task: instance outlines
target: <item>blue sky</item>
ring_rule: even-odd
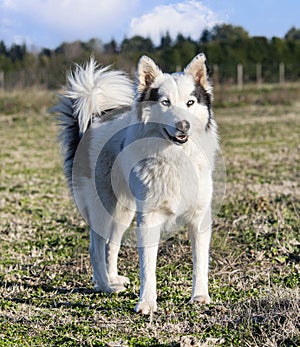
[[[251,36],[265,36],[269,38],[274,36],[283,37],[292,26],[300,28],[300,0],[287,0],[283,2],[276,0],[181,0],[174,1],[160,0],[147,1],[143,0],[0,0],[0,39],[8,45],[25,42],[29,47],[40,47],[56,48],[61,42],[79,40],[85,41],[91,38],[100,38],[104,43],[114,38],[119,42],[125,38],[138,34],[151,37],[153,41],[157,44],[161,35],[168,30],[173,38],[180,32],[195,39],[199,38],[203,29],[212,27],[216,24],[226,23],[243,26]]]

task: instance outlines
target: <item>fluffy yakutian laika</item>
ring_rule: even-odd
[[[198,54],[181,73],[168,74],[162,72],[153,60],[143,55],[138,63],[135,86],[123,72],[99,67],[92,58],[85,66],[78,66],[69,74],[66,88],[56,109],[60,114],[61,133],[60,138],[63,147],[65,173],[74,199],[80,211],[90,226],[90,253],[93,270],[93,280],[96,291],[111,292],[123,291],[129,282],[128,278],[118,274],[117,260],[123,234],[135,217],[137,243],[140,262],[140,297],[134,311],[148,314],[157,310],[156,277],[156,261],[159,241],[162,233],[171,228],[187,226],[191,241],[193,257],[193,280],[191,302],[209,303],[208,282],[209,249],[211,234],[211,204],[213,187],[212,176],[215,154],[218,147],[217,130],[212,111],[212,88],[209,80],[205,54]]]

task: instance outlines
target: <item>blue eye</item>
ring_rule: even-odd
[[[164,106],[170,106],[171,104],[170,100],[169,99],[165,99],[161,101],[161,104]]]
[[[187,107],[193,106],[192,105],[196,102],[193,100],[188,100],[187,105],[186,103]]]

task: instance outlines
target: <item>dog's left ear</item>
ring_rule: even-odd
[[[200,53],[190,62],[184,70],[184,73],[192,75],[194,79],[196,84],[201,85],[205,90],[209,90],[210,89],[210,85],[208,73],[208,67],[205,54],[204,53]]]
[[[158,75],[162,74],[162,72],[152,59],[145,55],[140,58],[138,65],[137,72],[138,88],[138,92],[142,92],[148,90],[155,79]]]

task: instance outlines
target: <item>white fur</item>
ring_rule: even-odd
[[[93,269],[93,279],[97,290],[108,292],[124,290],[129,280],[117,273],[117,258],[123,233],[130,225],[135,215],[137,219],[137,236],[140,261],[140,275],[141,279],[140,298],[134,310],[146,314],[157,310],[156,296],[156,258],[161,232],[187,224],[191,238],[193,258],[193,285],[191,302],[210,303],[208,291],[208,269],[211,226],[212,174],[215,153],[218,147],[216,124],[212,118],[208,127],[209,112],[208,107],[202,101],[198,103],[193,91],[200,84],[211,97],[212,90],[207,75],[204,55],[198,55],[188,66],[183,74],[165,75],[149,57],[142,57],[138,65],[137,78],[138,83],[136,101],[132,100],[132,88],[127,78],[122,74],[104,69],[97,70],[93,61],[84,68],[78,67],[75,72],[69,79],[69,88],[66,92],[66,97],[75,99],[74,117],[78,117],[80,131],[86,133],[77,149],[73,164],[73,175],[72,180],[75,200],[79,208],[91,227],[91,243],[90,250]],[[111,108],[117,108],[131,104],[132,109],[108,120],[95,122],[86,130],[92,115]],[[178,136],[178,131],[175,126],[179,122],[189,122],[188,141],[180,146],[170,140],[168,136]],[[150,88],[159,88],[159,99],[155,102],[139,103],[138,98]],[[186,106],[189,100],[195,101],[191,107]],[[165,100],[170,100],[167,106]]]
[[[127,106],[132,104],[133,94],[131,81],[120,71],[113,71],[106,67],[99,69],[93,57],[87,65],[83,67],[77,65],[74,73],[68,76],[68,85],[65,91],[64,95],[69,98],[74,100],[74,114],[78,119],[80,130],[83,134],[87,130],[88,124],[93,114],[99,114],[103,111],[116,108],[117,107]]]

